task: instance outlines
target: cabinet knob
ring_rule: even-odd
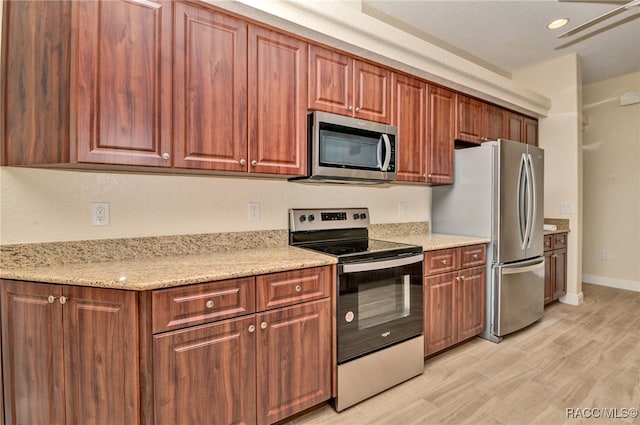
[[[214,301],[212,300],[208,300],[205,305],[206,307],[206,308],[210,309],[214,307]]]
[[[473,254],[472,257],[475,261],[476,260],[479,258],[478,255],[479,254]]]
[[[448,263],[449,262],[445,259],[441,260],[441,262],[443,265],[447,265]]]
[[[352,105],[349,105],[348,107],[348,111],[349,109],[350,111],[354,109],[353,108]]]
[[[267,322],[262,322],[260,325],[261,329],[263,329],[263,330],[267,328],[268,325]]]
[[[301,285],[300,285],[296,285],[295,290],[295,291],[299,293],[300,291],[301,293],[302,287]]]
[[[56,298],[55,296],[51,295],[49,295],[48,298],[48,302],[50,303],[54,303]]]
[[[248,329],[249,332],[252,333],[254,332],[256,328],[255,325],[253,325],[253,324],[249,326]]]
[[[428,174],[427,176],[428,178],[432,178],[432,174]]]
[[[552,257],[553,258],[555,258],[553,259],[557,258],[557,254],[553,254]]]
[[[358,107],[356,107],[356,112],[360,112],[360,108]]]
[[[246,160],[244,159],[242,159],[239,161],[240,165],[246,165]]]
[[[63,296],[62,295],[59,299],[60,304],[66,304],[66,303],[68,300],[68,298]]]
[[[259,165],[258,164],[257,160],[252,160],[251,163],[251,165],[255,167],[255,166]]]
[[[465,278],[464,274],[463,276],[462,274],[460,277],[461,280],[464,280]]]
[[[166,152],[162,154],[162,159],[166,161],[170,159],[170,157],[169,153],[166,153]]]

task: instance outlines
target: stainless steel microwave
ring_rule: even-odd
[[[304,178],[310,181],[322,181],[346,183],[386,183],[396,179],[397,128],[389,125],[323,112],[316,111],[308,114],[308,150],[309,156],[308,175]]]

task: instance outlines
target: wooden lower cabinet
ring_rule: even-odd
[[[170,425],[181,423],[236,424],[271,424],[331,398],[330,389],[330,299],[324,299],[276,310],[165,333],[154,336],[154,387],[155,423]]]
[[[137,309],[136,292],[11,281],[2,281],[0,296],[2,316],[2,355],[4,375],[5,424],[140,424]]]
[[[566,294],[566,288],[567,272],[566,268],[567,254],[567,233],[561,233],[559,234],[545,235],[544,247],[545,267],[545,284],[544,301],[545,305],[557,300]]]
[[[424,282],[425,346],[425,356],[433,354],[479,334],[485,329],[485,295],[486,269],[485,265],[486,253],[484,244],[475,246],[438,250],[425,253],[425,268],[426,274]]]

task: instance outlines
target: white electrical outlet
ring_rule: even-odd
[[[91,215],[92,225],[97,226],[108,226],[110,222],[110,214],[109,203],[99,202],[95,202],[91,204],[91,209],[92,217]]]
[[[569,203],[561,203],[560,206],[560,213],[563,214],[573,214],[573,204]]]
[[[404,202],[400,202],[399,205],[398,210],[398,214],[401,218],[402,217],[405,215],[406,211],[406,203]]]
[[[254,202],[249,202],[248,205],[248,221],[259,221],[260,219],[260,203]]]

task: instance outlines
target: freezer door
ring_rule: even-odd
[[[498,336],[503,336],[523,328],[542,318],[544,306],[544,257],[539,257],[532,260],[506,265],[493,265],[494,304],[493,333]]]

